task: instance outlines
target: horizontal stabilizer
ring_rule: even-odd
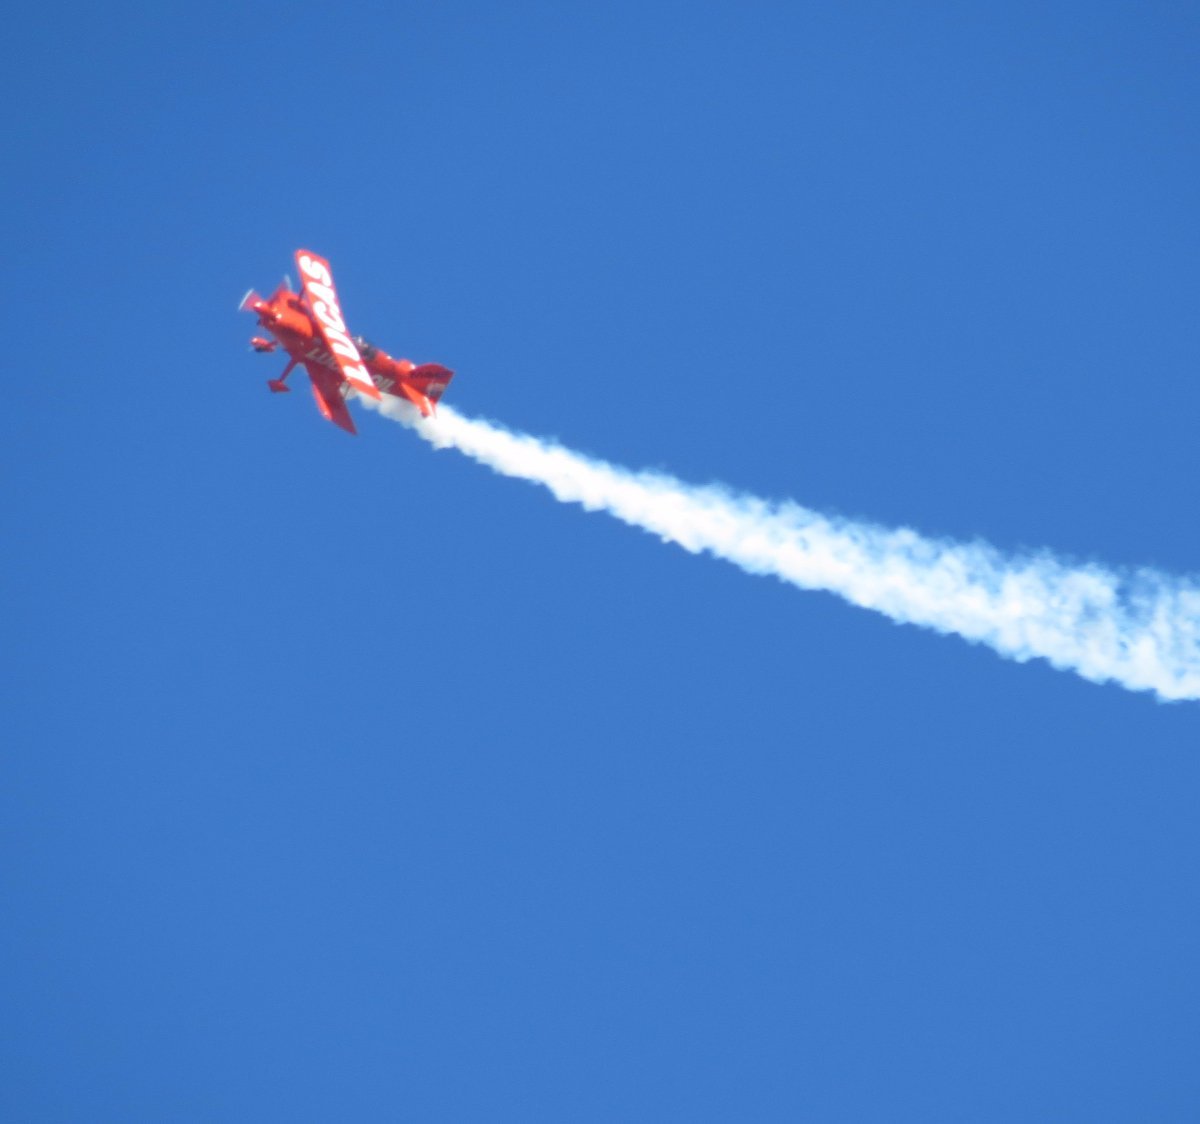
[[[434,414],[434,403],[421,391],[407,379],[403,379],[397,384],[395,392],[406,398],[416,406],[424,418]]]

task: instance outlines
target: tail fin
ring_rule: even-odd
[[[453,377],[452,371],[440,365],[431,363],[416,367],[406,376],[405,381],[409,383],[434,407],[439,402],[446,388]]]

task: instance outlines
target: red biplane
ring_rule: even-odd
[[[267,380],[272,392],[287,392],[286,378],[301,363],[309,374],[316,403],[324,417],[352,434],[356,431],[346,400],[353,393],[378,400],[383,392],[409,400],[427,417],[431,416],[454,372],[436,364],[415,365],[406,359],[394,359],[359,336],[350,336],[344,323],[328,262],[309,251],[297,250],[294,258],[301,277],[301,292],[292,292],[287,280],[266,301],[251,289],[238,308],[253,312],[272,339],[255,336],[249,341],[257,352],[272,352],[281,346],[291,359],[279,378]]]

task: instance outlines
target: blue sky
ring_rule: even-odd
[[[311,5],[29,6],[8,17],[4,213],[9,390],[0,426],[6,500],[4,751],[0,758],[0,1116],[21,1121],[238,1120],[1194,1120],[1199,1112],[1199,713],[932,634],[687,553],[442,451],[371,415],[352,439],[320,420],[307,394],[269,395],[280,361],[248,353],[241,292],[272,287],[302,244],[332,260],[349,324],[394,353],[454,367],[453,406],[622,464],[947,537],[1186,574],[1200,570],[1196,507],[1199,15],[1172,4],[840,5]]]

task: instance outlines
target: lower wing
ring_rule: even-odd
[[[343,394],[343,389],[348,389],[347,384],[335,373],[313,362],[305,362],[305,367],[311,379],[313,393],[319,410],[326,419],[350,433],[355,435],[356,429]]]

